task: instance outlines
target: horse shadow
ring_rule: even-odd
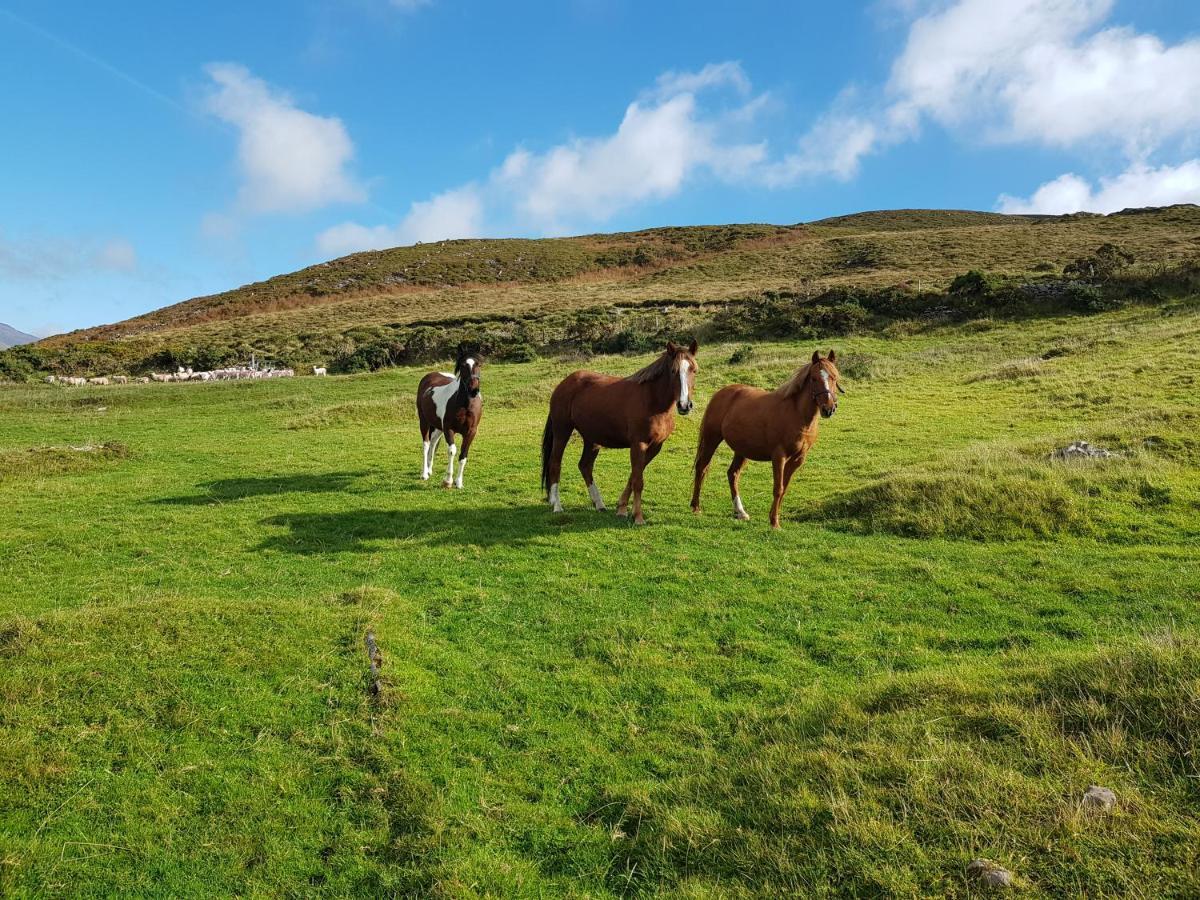
[[[160,498],[150,502],[157,504],[185,506],[200,506],[239,500],[248,498],[290,493],[353,493],[355,482],[372,473],[365,471],[349,471],[347,472],[308,473],[253,477],[230,478],[198,483],[194,486],[205,493]]]
[[[273,550],[302,555],[315,555],[378,550],[378,542],[417,542],[424,545],[518,545],[555,535],[629,527],[628,522],[612,513],[586,509],[553,515],[545,504],[520,504],[512,506],[464,507],[442,509],[361,509],[326,513],[303,512],[275,515],[262,520],[263,525],[286,529],[285,533],[267,537],[255,550]]]

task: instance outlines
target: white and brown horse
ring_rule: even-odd
[[[837,392],[845,393],[838,382],[835,351],[831,350],[823,360],[818,352],[784,384],[772,392],[741,384],[727,386],[716,393],[709,403],[701,424],[691,505],[694,512],[700,513],[701,489],[713,455],[722,442],[728,443],[735,455],[727,472],[735,519],[749,519],[740,499],[739,482],[741,473],[749,460],[771,461],[774,475],[774,498],[770,513],[770,523],[773,528],[780,528],[780,508],[792,476],[817,440],[819,417],[829,418],[837,411]]]
[[[438,444],[444,435],[448,445],[449,463],[444,486],[462,488],[464,471],[482,414],[481,375],[481,362],[479,358],[460,352],[453,373],[432,372],[423,377],[418,385],[416,403],[423,447],[422,481],[430,478]],[[461,455],[455,443],[455,434],[462,435]],[[458,471],[455,477],[455,455],[460,455]]]
[[[664,353],[648,366],[625,378],[578,370],[565,378],[553,391],[542,443],[542,485],[555,512],[562,512],[559,485],[563,453],[573,431],[578,431],[584,443],[578,466],[597,511],[606,509],[593,477],[593,466],[600,448],[630,448],[631,474],[619,501],[617,515],[626,516],[632,495],[634,523],[644,524],[642,509],[643,472],[675,429],[675,410],[684,416],[691,412],[696,371],[696,341],[685,349],[669,342]]]

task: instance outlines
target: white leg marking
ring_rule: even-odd
[[[426,480],[430,477],[429,454],[431,444],[429,440],[422,441],[422,463],[421,476],[422,480]]]
[[[457,452],[457,445],[449,442],[448,447],[448,452],[449,460],[447,474],[444,483],[445,486],[452,486],[454,474],[455,459]]]
[[[432,432],[428,457],[425,467],[425,476],[426,480],[432,474],[434,461],[436,456],[436,452],[442,437],[442,432],[438,431]]]
[[[563,511],[559,495],[559,487],[558,483],[550,485],[549,494],[549,500],[552,507],[552,511],[558,513]]]
[[[603,511],[606,509],[599,490],[596,484],[594,482],[588,485],[588,490],[596,510],[599,511]]]
[[[463,489],[463,477],[467,460],[465,456],[460,460],[458,473],[455,484],[458,489]]]
[[[750,519],[742,503],[740,493],[734,497],[734,517],[737,519],[743,520]]]

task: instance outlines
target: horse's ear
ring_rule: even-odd
[[[811,361],[814,365],[819,363],[821,358],[819,351],[814,351]]]
[[[836,350],[830,349],[827,355],[827,360],[830,362],[836,362]]]
[[[666,350],[669,354],[673,356],[677,355],[679,349],[676,344],[672,341],[668,341],[666,346]]]
[[[698,350],[698,343],[694,338],[690,344],[688,349],[690,354],[694,356]]]

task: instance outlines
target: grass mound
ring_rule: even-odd
[[[814,520],[834,522],[859,533],[886,533],[918,538],[941,537],[987,540],[1050,536],[1064,531],[1082,531],[1085,523],[1077,496],[1045,466],[1003,467],[976,464],[957,471],[897,473],[833,498],[807,517]]]
[[[322,408],[297,417],[287,422],[286,428],[290,430],[304,430],[358,426],[372,426],[387,422],[395,423],[398,419],[397,403],[393,401],[356,401]]]
[[[1011,452],[984,451],[953,457],[937,469],[902,470],[830,499],[803,517],[861,534],[880,533],[916,538],[953,538],[985,541],[1051,537],[1065,532],[1123,542],[1143,538],[1155,529],[1193,530],[1186,525],[1189,502],[1164,485],[1163,475],[1171,463],[1137,454],[1101,460],[1051,460],[1043,452],[1027,455]]]
[[[746,720],[713,752],[714,764],[688,779],[626,786],[597,803],[620,851],[612,875],[636,888],[669,882],[686,872],[697,895],[721,895],[749,882],[765,895],[969,896],[966,866],[976,856],[988,857],[1011,869],[1023,886],[1052,895],[1179,895],[1189,892],[1200,824],[1189,811],[1195,802],[1200,744],[1200,644],[1170,638],[1137,640],[1124,646],[1037,661],[1025,653],[994,670],[954,670],[881,680],[846,698],[825,696]],[[1117,809],[1107,816],[1082,808],[1081,795],[1092,782],[1111,787],[1118,797]]]
[[[120,442],[112,441],[96,445],[31,447],[26,449],[0,452],[0,481],[8,478],[45,476],[83,472],[105,463],[130,457],[129,447]]]

